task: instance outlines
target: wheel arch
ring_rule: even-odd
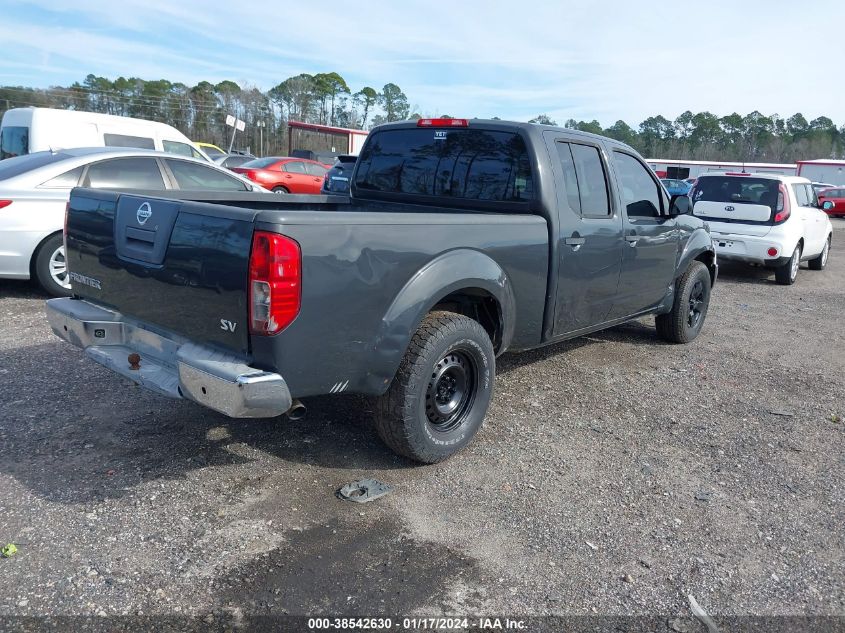
[[[61,236],[63,232],[62,230],[57,230],[49,233],[40,240],[33,249],[32,253],[30,257],[29,265],[30,279],[36,279],[36,267],[37,259],[46,242],[55,236]]]
[[[472,249],[457,249],[440,255],[416,273],[399,292],[385,314],[374,347],[374,365],[367,380],[373,392],[382,393],[389,387],[413,335],[427,314],[435,310],[445,310],[463,314],[479,322],[489,335],[497,354],[507,349],[514,334],[516,303],[511,284],[505,271],[488,255]]]

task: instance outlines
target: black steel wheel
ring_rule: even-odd
[[[672,343],[689,343],[697,337],[703,326],[709,305],[711,290],[711,280],[710,273],[706,265],[699,261],[693,261],[681,277],[676,281],[674,302],[670,313],[656,315],[656,326],[658,334],[665,340]]]
[[[413,336],[398,370],[387,392],[378,399],[376,428],[383,441],[397,453],[423,463],[434,463],[444,460],[468,444],[480,428],[492,397],[495,374],[495,355],[489,335],[479,323],[470,317],[450,312],[440,311],[428,314]]]

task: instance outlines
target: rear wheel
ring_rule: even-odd
[[[775,269],[775,275],[777,283],[784,285],[792,285],[796,280],[799,268],[802,249],[800,243],[795,248],[791,257],[786,263]]]
[[[709,306],[711,290],[711,278],[707,268],[701,261],[693,261],[685,272],[676,283],[675,297],[672,309],[668,314],[656,315],[656,326],[658,334],[665,340],[672,343],[689,343],[697,337],[703,326]]]
[[[455,313],[438,311],[429,314],[415,333],[388,391],[378,399],[376,426],[379,436],[396,453],[422,463],[434,463],[444,460],[468,444],[482,424],[492,396],[495,373],[495,360],[493,346],[487,333],[477,321]]]
[[[272,192],[279,194],[287,194],[289,193],[288,189],[282,186],[277,186],[272,189]]]
[[[54,297],[71,296],[71,287],[69,281],[66,257],[62,235],[56,234],[47,239],[38,250],[35,261],[35,275],[38,282],[45,291]]]
[[[818,271],[823,270],[826,266],[828,260],[831,243],[831,236],[828,236],[823,249],[819,256],[809,261],[808,264],[810,269]]]

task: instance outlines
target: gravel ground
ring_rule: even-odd
[[[352,396],[312,399],[303,421],[234,421],[185,402],[173,402],[136,388],[53,337],[42,314],[44,297],[26,282],[0,282],[0,544],[15,542],[19,553],[0,561],[0,615],[187,614],[209,619],[227,614],[388,615],[494,614],[595,614],[689,616],[689,593],[712,615],[824,615],[845,616],[843,445],[845,353],[845,221],[835,220],[834,246],[826,272],[802,270],[794,287],[778,286],[766,271],[723,263],[703,334],[689,347],[658,343],[649,319],[545,349],[499,359],[496,397],[480,434],[467,450],[441,465],[419,467],[392,455],[371,431],[368,401]],[[366,506],[340,501],[333,494],[343,484],[370,475],[395,486],[392,494]]]

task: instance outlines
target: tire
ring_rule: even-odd
[[[799,267],[800,269],[801,245],[799,242],[796,246],[790,259],[784,264],[775,269],[775,277],[778,284],[785,285],[791,285],[796,281]]]
[[[702,262],[693,261],[676,283],[675,296],[672,309],[669,313],[656,316],[656,328],[660,337],[670,343],[683,344],[693,341],[699,334],[703,326],[709,306],[711,291],[711,279],[708,269]]]
[[[50,295],[56,297],[71,296],[71,291],[69,282],[62,234],[56,234],[44,241],[38,250],[35,259],[34,268],[35,276],[40,286]]]
[[[828,261],[831,242],[831,236],[828,236],[822,252],[816,258],[809,260],[808,265],[811,270],[818,271],[824,270]]]
[[[387,392],[377,400],[375,425],[379,436],[394,452],[421,463],[432,464],[446,459],[467,445],[481,426],[493,395],[495,374],[495,355],[489,336],[478,322],[468,317],[450,312],[436,311],[427,315],[412,338],[398,370]]]
[[[288,189],[282,186],[277,186],[272,189],[273,194],[274,193],[281,194],[289,194],[289,193]]]

